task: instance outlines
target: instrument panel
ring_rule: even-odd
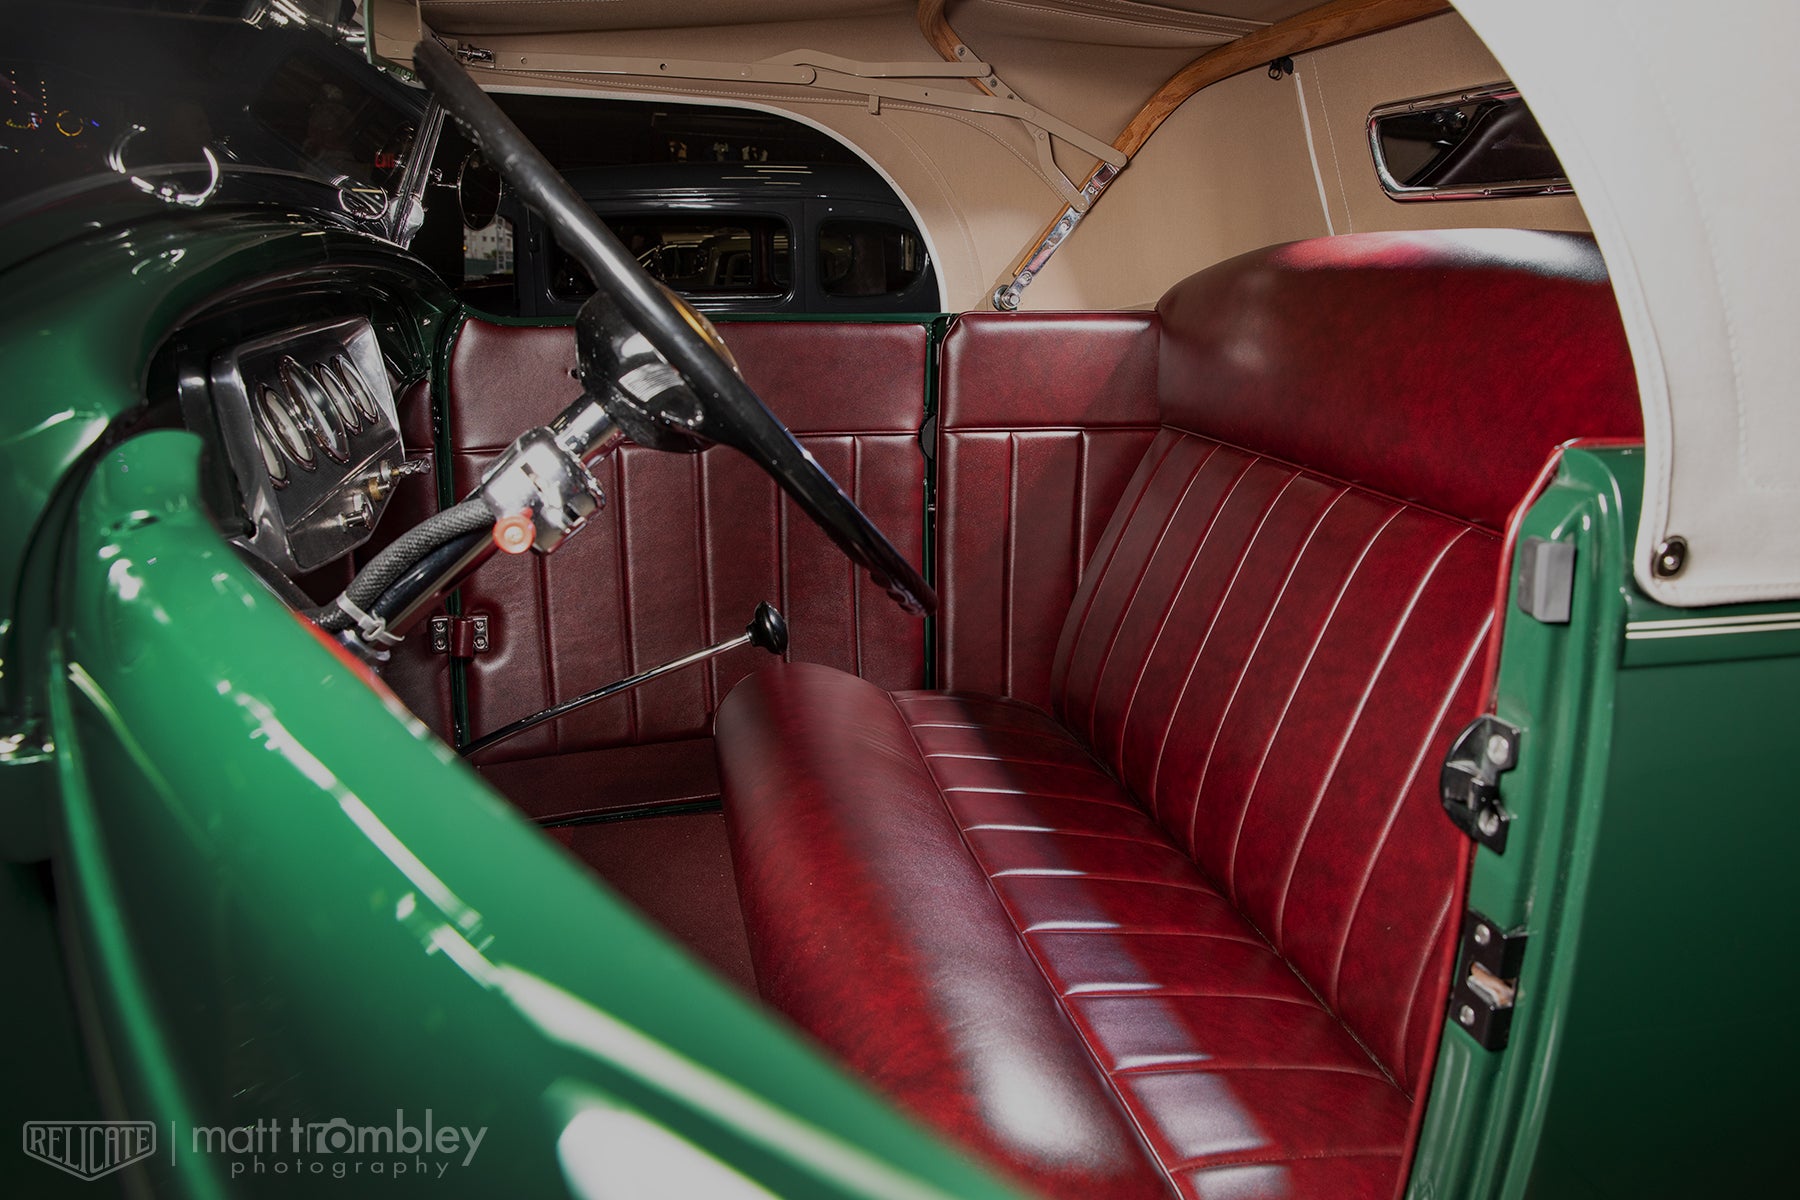
[[[407,471],[394,398],[375,331],[366,317],[355,317],[297,327],[233,346],[213,356],[206,378],[226,456],[237,482],[250,530],[242,540],[248,549],[289,575],[306,573],[348,553],[370,537],[397,479]]]

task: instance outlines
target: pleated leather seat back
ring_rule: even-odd
[[[1061,634],[1051,680],[1056,711],[1410,1094],[1416,1086],[1430,1035],[1431,963],[1446,944],[1463,841],[1438,809],[1437,772],[1455,731],[1477,713],[1504,524],[1555,445],[1580,435],[1630,433],[1640,427],[1634,378],[1611,290],[1593,242],[1580,236],[1500,230],[1346,236],[1257,251],[1178,284],[1158,305],[1161,424],[1084,574]]]

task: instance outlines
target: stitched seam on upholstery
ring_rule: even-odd
[[[1005,728],[1001,729],[969,723],[934,722],[922,721],[911,724],[914,729],[953,729],[988,732],[1009,736],[1028,737],[1053,741],[1062,745],[1077,745],[1065,736],[1057,733],[1037,730]]]
[[[787,506],[779,487],[771,485],[770,490],[773,500],[777,549],[777,559],[779,566],[778,591],[781,598],[780,608],[783,613],[792,613],[790,548],[788,533]],[[783,660],[790,663],[794,660],[791,638],[789,646],[783,653]]]
[[[1039,423],[1023,424],[1014,423],[990,425],[977,423],[947,426],[945,432],[951,435],[1018,432],[1022,433],[1081,434],[1133,433],[1154,432],[1164,428],[1160,420],[1147,422],[1076,424]],[[492,448],[495,453],[507,447],[497,446]]]
[[[1035,827],[1029,830],[1015,829],[1010,831],[1029,832],[1048,837],[1075,837],[1135,844],[1163,850],[1168,850],[1187,861],[1178,849],[1163,841],[1128,835],[1073,829],[1061,829],[1050,827]],[[964,833],[980,831],[985,828],[981,825],[962,826]],[[1008,830],[989,830],[999,832]]]
[[[631,606],[626,602],[630,594],[629,577],[629,523],[628,516],[629,490],[626,486],[625,471],[627,455],[621,453],[612,457],[616,463],[615,490],[618,534],[615,553],[618,570],[620,604],[621,646],[627,675],[636,674],[632,637]],[[626,710],[628,744],[638,744],[639,716],[638,708],[639,690],[634,689],[628,698]]]
[[[1039,972],[1049,992],[1077,1041],[1088,1053],[1096,1073],[1111,1091],[1116,1105],[1128,1126],[1137,1130],[1142,1147],[1150,1161],[1162,1170],[1172,1190],[1176,1190],[1173,1181],[1153,1149],[1153,1143],[1107,1071],[1056,987],[1031,941],[1021,933],[1018,916],[995,884],[994,877],[965,835],[940,786],[938,790],[941,804],[971,860],[987,881],[990,893],[1013,928],[1019,944]],[[929,762],[923,760],[922,748],[899,706],[888,696],[921,757],[928,776],[934,785],[938,784],[936,773]]]
[[[1121,721],[1121,728],[1118,772],[1122,780],[1127,776],[1125,753],[1131,714],[1135,706],[1144,676],[1168,627],[1169,617],[1180,598],[1185,593],[1201,554],[1217,523],[1216,519],[1188,562],[1176,591],[1163,615],[1155,637],[1144,655]],[[1299,475],[1289,471],[1288,477],[1267,501],[1255,528],[1240,550],[1229,579],[1214,604],[1204,633],[1192,659],[1189,676],[1197,665],[1230,598],[1236,582],[1269,517]],[[1152,817],[1161,822],[1158,795],[1153,785],[1146,799]],[[1253,467],[1264,460],[1253,461]]]
[[[1015,553],[1015,526],[1018,516],[1018,489],[1019,439],[1017,433],[1009,432],[1005,520],[1002,524],[1002,548],[1000,593],[1001,639],[999,668],[1002,694],[1012,694],[1012,650],[1014,563]]]
[[[1286,905],[1290,895],[1294,878],[1327,793],[1345,752],[1353,739],[1369,700],[1384,675],[1387,666],[1421,599],[1452,549],[1470,532],[1464,525],[1440,550],[1427,567],[1404,604],[1377,660],[1370,669],[1365,684],[1345,725],[1331,759],[1320,781],[1303,828],[1288,861],[1286,875],[1275,911],[1273,940],[1279,945],[1284,939]]]
[[[855,672],[859,677],[866,677],[864,667],[862,593],[860,582],[861,571],[852,560],[849,564],[849,589],[851,601]],[[863,504],[862,487],[862,447],[860,439],[853,436],[848,439],[851,451],[851,495],[856,506],[861,509]]]
[[[557,677],[555,669],[554,635],[549,594],[548,561],[543,555],[534,555],[532,574],[533,601],[542,635],[537,649],[548,699],[551,704],[558,702]],[[553,752],[562,750],[566,731],[564,722],[551,722],[550,739]]]
[[[927,753],[921,750],[922,757],[926,759],[945,759],[987,762],[1017,767],[1033,767],[1080,770],[1093,774],[1109,782],[1113,782],[1113,777],[1100,768],[1076,762],[1061,762],[1019,758],[999,755],[986,755],[943,751]]]
[[[1092,882],[1115,882],[1158,887],[1165,887],[1223,899],[1216,890],[1205,887],[1185,884],[1161,879],[1119,876],[1087,875],[1029,875],[1016,873],[1006,877],[1015,878],[1082,878]],[[1046,930],[1045,932],[1116,932],[1109,930],[1081,931],[1077,930],[1059,931]]]
[[[1391,1085],[1391,1081],[1379,1073],[1346,1067],[1300,1064],[1248,1063],[1201,1065],[1206,1059],[1152,1066],[1107,1068],[1109,1075],[1139,1077],[1176,1074],[1215,1074],[1250,1071],[1339,1074],[1378,1080]]]
[[[1102,934],[1112,937],[1178,937],[1230,942],[1268,950],[1267,944],[1259,938],[1238,936],[1230,934],[1199,930],[1166,930],[1147,928],[1130,928],[1121,926],[1104,928],[1061,928],[1033,925],[1021,931],[1031,935],[1068,934]],[[1165,991],[1155,994],[1170,994]]]
[[[1441,904],[1439,916],[1432,935],[1426,942],[1426,951],[1416,972],[1405,1019],[1401,1028],[1397,1051],[1402,1075],[1408,1065],[1406,1051],[1406,1042],[1418,1004],[1420,990],[1426,972],[1441,949],[1440,940],[1443,936],[1455,897],[1456,887],[1453,881]],[[1402,1088],[1409,1101],[1416,1099],[1412,1089]]]
[[[1173,1169],[1190,1169],[1209,1170],[1248,1166],[1270,1165],[1291,1162],[1333,1160],[1352,1158],[1400,1158],[1403,1151],[1398,1148],[1392,1150],[1384,1149],[1330,1151],[1257,1157],[1233,1157],[1229,1154],[1188,1159],[1175,1164]]]
[[[1428,725],[1413,760],[1400,785],[1380,834],[1375,843],[1344,925],[1327,993],[1332,1004],[1338,1003],[1342,968],[1347,952],[1348,941],[1361,906],[1399,814],[1420,770],[1424,766],[1438,731],[1485,645],[1492,616],[1491,611],[1484,621],[1471,649]]]
[[[1067,626],[1063,634],[1068,638],[1068,656],[1062,663],[1060,673],[1053,669],[1051,705],[1058,710],[1064,708],[1058,696],[1066,689],[1075,654],[1080,644],[1101,588],[1116,556],[1126,528],[1131,523],[1174,449],[1180,442],[1180,437],[1171,437],[1162,452],[1145,476],[1143,483],[1120,519],[1116,512],[1112,520],[1118,520],[1116,535],[1109,546],[1105,546],[1105,561],[1093,565],[1087,575],[1094,582],[1071,633]],[[1154,441],[1146,453],[1146,460],[1154,447]],[[1062,636],[1059,636],[1058,657],[1060,655]],[[1096,558],[1101,555],[1097,547]]]
[[[991,871],[990,878],[1040,878],[1081,879],[1104,882],[1108,881],[1153,884],[1206,895],[1217,895],[1211,889],[1172,881],[1130,876],[1106,875],[1059,869],[1020,868]]]
[[[1246,994],[1185,989],[1158,988],[1109,990],[1104,988],[1082,990],[1072,989],[1058,993],[1069,1000],[1084,1001],[1094,999],[1126,999],[1135,997],[1169,999],[1175,998],[1255,1000],[1253,1001],[1298,1005],[1327,1016],[1315,999],[1308,997],[1294,997],[1260,994]]]
[[[949,689],[926,691],[915,691],[910,694],[890,694],[896,705],[902,708],[919,705],[941,706],[946,702],[965,702],[977,699],[987,706],[1024,711],[1047,720],[1054,720],[1044,709],[1030,702],[1014,697],[1006,697]]]
[[[1014,789],[1005,789],[976,786],[953,786],[940,787],[940,791],[946,793],[961,793],[1026,796],[1043,799],[1082,801],[1109,808],[1119,809],[1142,815],[1141,810],[1134,805],[1124,802],[1114,802],[1090,797]]]
[[[1087,428],[1081,428],[1077,437],[1075,477],[1076,485],[1075,509],[1073,515],[1074,523],[1073,588],[1071,594],[1078,590],[1086,564],[1085,548],[1088,523],[1088,458],[1090,433]]]
[[[1218,740],[1218,735],[1229,715],[1252,663],[1301,562],[1327,517],[1349,490],[1341,487],[1328,503],[1324,506],[1295,553],[1273,602],[1267,609],[1254,641],[1239,667],[1229,696],[1216,725],[1195,788],[1195,810],[1190,816],[1187,843],[1192,854],[1197,821],[1199,796]],[[1169,718],[1160,742],[1149,786],[1153,796],[1160,792],[1160,769],[1173,734],[1175,721],[1209,644],[1212,631],[1212,627],[1196,650],[1181,688],[1169,710]]]
[[[1094,671],[1093,687],[1087,703],[1087,736],[1083,740],[1092,747],[1097,741],[1097,717],[1107,668],[1146,578],[1175,526],[1175,521],[1199,477],[1217,451],[1216,443],[1195,466],[1162,521],[1162,525],[1135,576]],[[1255,465],[1255,458],[1248,458],[1214,506],[1206,522],[1209,531],[1245,474]]]
[[[711,599],[712,595],[711,562],[708,545],[711,524],[708,514],[706,479],[706,454],[691,455],[691,468],[697,519],[694,523],[699,586],[699,608],[703,644],[712,644],[717,640],[713,632]],[[708,662],[702,676],[702,701],[708,726],[717,706],[717,676],[716,659]]]
[[[1235,863],[1250,804],[1274,743],[1315,656],[1340,608],[1342,601],[1380,536],[1405,510],[1403,506],[1396,506],[1385,521],[1370,535],[1362,551],[1346,573],[1330,608],[1321,622],[1305,659],[1295,676],[1276,723],[1264,740],[1261,758],[1246,790],[1227,863],[1225,886],[1226,894],[1235,901]],[[1196,823],[1198,812],[1198,790],[1205,783],[1203,778],[1197,785],[1195,812]],[[1190,845],[1195,837],[1190,830]]]

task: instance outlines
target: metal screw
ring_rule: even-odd
[[[1479,924],[1473,932],[1473,939],[1478,946],[1487,946],[1492,941],[1492,930],[1485,924]]]
[[[1509,761],[1511,753],[1511,745],[1509,741],[1503,734],[1491,734],[1486,744],[1486,755],[1488,759],[1498,766],[1503,766]]]
[[[1491,837],[1498,832],[1501,824],[1499,816],[1491,809],[1482,811],[1477,818],[1477,826],[1483,836]]]
[[[1472,1027],[1476,1015],[1471,1005],[1464,1004],[1461,1008],[1458,1014],[1459,1023],[1467,1027]]]
[[[1677,536],[1672,536],[1658,545],[1652,566],[1654,574],[1661,578],[1674,578],[1684,570],[1688,553],[1688,545],[1684,538]]]

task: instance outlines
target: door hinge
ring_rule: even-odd
[[[484,614],[464,617],[443,615],[431,617],[428,628],[431,648],[433,652],[446,654],[455,659],[471,659],[477,654],[490,649],[490,618]]]
[[[1525,929],[1505,931],[1484,915],[1472,909],[1465,913],[1457,978],[1450,1000],[1450,1018],[1487,1050],[1501,1050],[1507,1043],[1527,936]]]
[[[1497,853],[1504,853],[1511,816],[1500,801],[1498,778],[1517,763],[1521,729],[1489,714],[1477,718],[1458,735],[1446,758],[1440,776],[1441,801],[1449,818],[1468,836]]]

